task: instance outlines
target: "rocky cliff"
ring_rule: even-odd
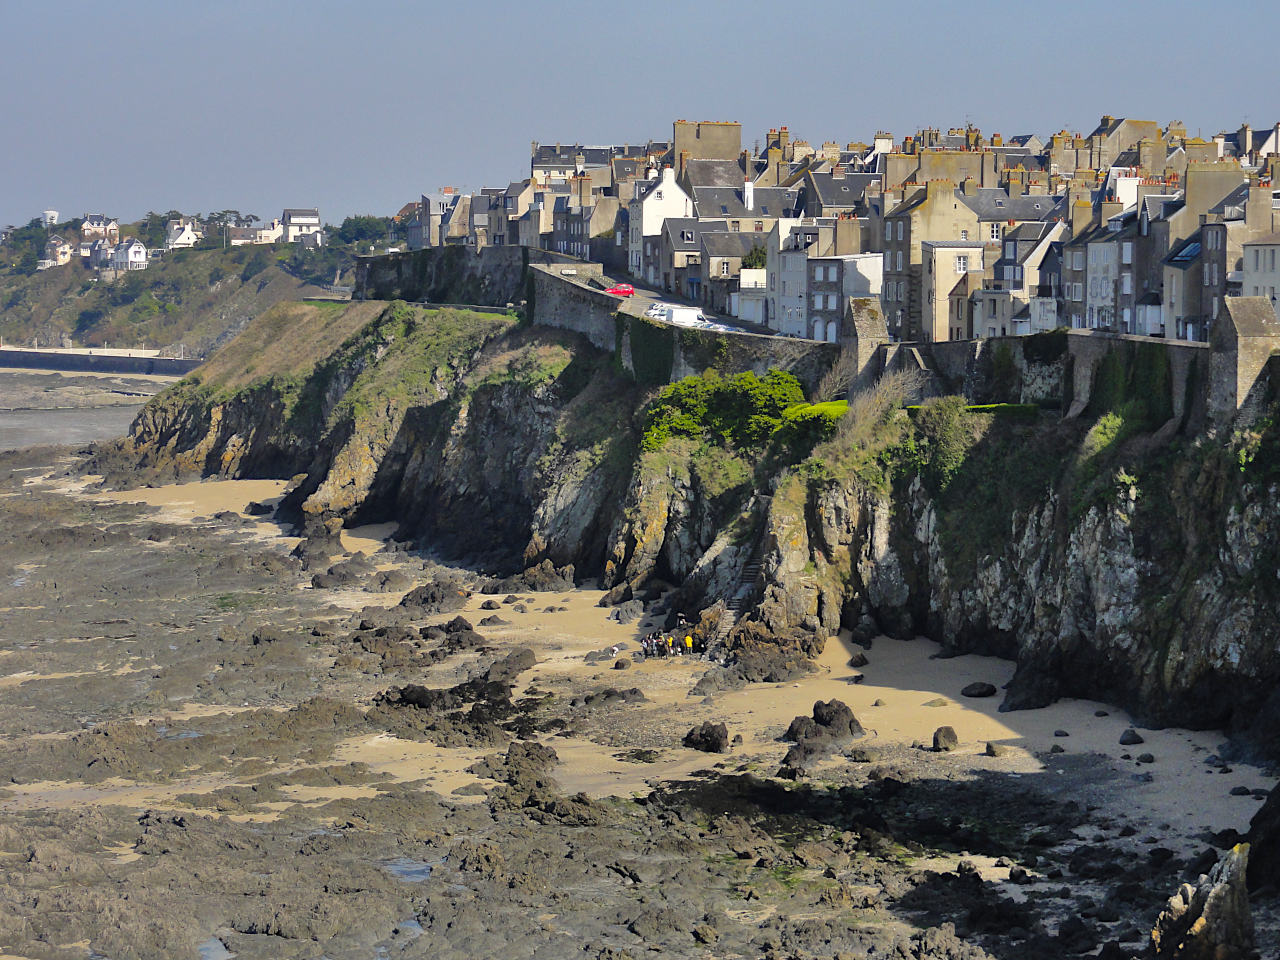
[[[113,479],[302,475],[285,504],[286,517],[399,522],[401,536],[486,566],[515,569],[548,560],[600,578],[622,600],[660,579],[683,585],[678,601],[692,612],[747,590],[755,600],[753,617],[771,630],[931,636],[953,651],[995,653],[1018,662],[1004,705],[1017,709],[1076,694],[1117,702],[1155,723],[1229,727],[1274,750],[1280,725],[1277,564],[1273,527],[1280,508],[1280,437],[1268,421],[1229,437],[1193,437],[1171,414],[1170,399],[1138,376],[1120,377],[1074,420],[1026,407],[970,408],[950,397],[906,413],[890,385],[857,400],[834,434],[781,444],[767,436],[745,440],[692,423],[680,435],[641,445],[647,397],[601,353],[570,333],[520,325],[512,316],[367,303],[335,308],[295,305],[262,318],[197,375],[149,404],[124,442],[99,452],[89,468]]]

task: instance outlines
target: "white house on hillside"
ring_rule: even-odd
[[[318,246],[323,243],[322,226],[318,209],[285,208],[281,218],[283,233],[281,239],[286,242],[306,242]]]
[[[196,219],[183,217],[179,219],[167,221],[165,249],[169,250],[193,247],[204,235]]]
[[[113,250],[111,264],[112,268],[118,271],[147,269],[148,261],[148,252],[145,244],[135,237],[131,237],[121,241]]]

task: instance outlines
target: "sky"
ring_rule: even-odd
[[[270,219],[286,207],[317,207],[329,223],[360,212],[387,215],[439,186],[500,186],[527,176],[530,142],[632,143],[670,137],[672,120],[740,120],[748,149],[772,127],[788,124],[794,140],[868,141],[878,128],[902,134],[974,123],[986,133],[1090,132],[1103,114],[1184,123],[1207,136],[1247,121],[1260,128],[1280,120],[1279,3],[1197,2],[963,3],[741,2],[627,3],[365,0],[359,3],[324,0],[134,0],[126,5],[77,1],[0,0],[0,224],[23,224],[49,207],[67,219],[90,211],[134,221],[150,210],[201,213],[230,208]]]

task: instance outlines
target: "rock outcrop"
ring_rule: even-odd
[[[1185,883],[1170,899],[1157,921],[1151,937],[1155,957],[1182,960],[1251,960],[1257,955],[1254,951],[1254,928],[1246,887],[1246,873],[1249,857],[1249,844],[1239,844],[1194,885]]]

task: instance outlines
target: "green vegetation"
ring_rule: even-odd
[[[764,246],[757,244],[743,256],[741,263],[742,269],[758,269],[765,268],[767,264],[767,252]]]
[[[793,375],[772,369],[762,379],[748,371],[726,379],[712,369],[699,376],[689,377],[667,387],[649,407],[644,415],[643,450],[655,450],[673,436],[701,439],[741,448],[763,446],[781,425],[784,411],[789,407],[804,403],[804,394],[799,382]]]

